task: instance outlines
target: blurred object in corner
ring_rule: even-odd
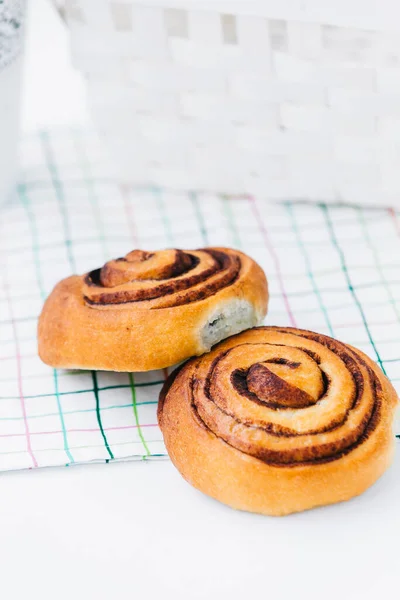
[[[7,199],[15,184],[18,164],[18,142],[21,96],[21,82],[23,38],[24,20],[26,5],[25,0],[0,0],[0,204]]]
[[[86,0],[58,0],[71,33],[73,63],[86,76],[92,115],[98,127],[104,134],[124,183],[155,185],[183,190],[199,190],[233,194],[252,194],[271,200],[305,200],[380,206],[400,206],[400,8],[390,0],[348,0],[337,3],[290,0]]]

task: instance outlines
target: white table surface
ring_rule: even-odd
[[[109,464],[9,473],[1,476],[0,511],[0,591],[6,600],[25,598],[51,599],[156,598],[209,599],[270,598],[274,600],[298,598],[317,599],[370,600],[398,594],[399,573],[398,546],[400,535],[400,458],[398,454],[394,466],[372,489],[361,497],[344,504],[284,518],[266,518],[233,511],[205,497],[185,483],[169,462]],[[67,43],[65,32],[44,0],[29,0],[32,16],[29,36],[23,123],[25,129],[86,121],[83,81],[68,66]]]

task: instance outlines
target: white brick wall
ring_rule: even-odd
[[[351,2],[341,0],[331,5],[311,0],[277,3],[267,1],[258,4],[261,16],[246,13],[243,2],[236,3],[238,15],[210,10],[184,10],[181,2],[177,8],[146,6],[131,0],[121,3],[75,0],[70,16],[74,62],[87,75],[94,118],[107,137],[114,150],[122,181],[233,193],[256,193],[267,198],[283,199],[292,198],[382,205],[395,202],[400,191],[400,35],[392,31],[381,31],[384,18],[378,14],[376,31],[357,28],[357,12]],[[338,27],[336,15],[341,5],[347,26]],[[364,22],[374,0],[367,0],[359,22]],[[282,19],[283,7],[290,4],[293,16]]]

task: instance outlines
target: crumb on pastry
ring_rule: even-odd
[[[236,334],[260,324],[262,320],[262,316],[258,315],[253,304],[243,299],[234,298],[230,301],[225,303],[212,312],[203,328],[200,330],[201,342],[205,352],[210,350],[213,345],[230,336]]]

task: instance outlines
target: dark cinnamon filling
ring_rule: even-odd
[[[194,417],[215,436],[219,437],[232,446],[265,462],[278,466],[294,466],[304,464],[317,464],[336,460],[350,452],[368,438],[374,430],[379,420],[382,403],[382,387],[375,374],[362,358],[354,354],[341,343],[319,335],[306,332],[304,336],[326,346],[341,358],[354,380],[355,393],[350,400],[350,407],[343,417],[332,421],[328,427],[311,430],[301,434],[286,427],[270,423],[261,426],[250,419],[245,422],[229,412],[223,405],[221,398],[213,397],[211,393],[211,383],[219,361],[227,354],[229,350],[216,357],[210,367],[209,372],[203,384],[198,380],[191,388],[192,399],[191,404]],[[245,442],[236,436],[234,424],[225,432],[218,433],[218,422],[207,411],[207,407],[203,405],[196,392],[197,388],[202,385],[206,399],[215,405],[221,415],[227,416],[240,426],[264,431],[273,436],[289,438],[295,437],[300,441],[303,436],[334,431],[346,423],[351,413],[359,404],[367,386],[371,387],[372,401],[366,407],[364,416],[356,427],[342,437],[323,443],[319,442],[308,447],[301,448],[301,441],[298,448],[280,450],[264,448]],[[264,366],[257,363],[247,370],[239,369],[232,372],[230,379],[233,388],[241,395],[252,401],[274,410],[294,408],[300,410],[316,402],[304,392],[287,383]],[[328,391],[330,384],[328,376],[321,369],[321,373],[324,383],[324,390],[318,401],[323,398]],[[288,366],[287,361],[278,357],[268,362],[285,365],[289,368],[297,368],[298,366]],[[366,382],[359,366],[363,366],[368,374]],[[320,363],[320,358],[313,355],[312,358]],[[306,351],[300,344],[297,349]],[[292,403],[291,407],[284,402]]]
[[[174,264],[170,265],[157,274],[157,279],[151,279],[150,282],[157,281],[157,285],[134,289],[119,290],[103,286],[102,281],[107,275],[107,265],[101,269],[94,270],[86,275],[85,282],[89,288],[93,288],[93,295],[84,295],[84,299],[90,306],[132,303],[160,298],[179,293],[168,306],[177,306],[202,300],[215,294],[222,289],[232,284],[237,278],[240,272],[241,265],[239,257],[219,251],[208,249],[204,249],[203,251],[213,258],[212,265],[196,274],[189,274],[200,262],[199,258],[189,253],[180,252]]]

